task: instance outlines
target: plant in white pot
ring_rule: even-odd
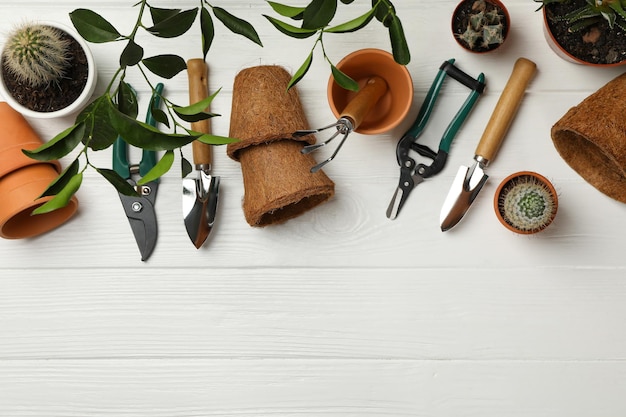
[[[21,114],[31,117],[49,118],[66,116],[82,109],[88,102],[96,86],[97,74],[93,57],[86,43],[68,28],[55,22],[25,23],[18,26],[8,35],[2,49],[0,79],[0,91],[5,101]]]

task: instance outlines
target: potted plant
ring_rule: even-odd
[[[44,23],[27,23],[19,25],[7,36],[1,55],[0,90],[5,100],[15,109],[26,116],[46,118],[59,117],[73,113],[83,108],[91,97],[96,85],[97,74],[93,57],[86,42],[63,25],[53,22]]]
[[[451,27],[454,38],[460,46],[469,51],[477,53],[482,53],[492,51],[500,47],[504,42],[508,34],[510,26],[510,16],[504,4],[497,0],[462,0],[456,7],[452,16]]]
[[[545,37],[551,48],[562,58],[568,61],[585,65],[602,66],[618,66],[626,63],[626,38],[624,34],[626,27],[626,0],[533,0],[537,3],[541,3],[540,7],[543,11]]]

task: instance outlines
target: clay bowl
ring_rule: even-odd
[[[408,114],[413,100],[413,85],[411,76],[406,67],[397,63],[389,52],[372,48],[355,51],[344,58],[335,66],[360,84],[361,88],[372,76],[378,76],[384,79],[387,83],[388,88],[386,93],[379,99],[374,107],[367,114],[355,132],[369,135],[387,132],[399,125]],[[328,101],[333,114],[338,118],[349,102],[356,96],[357,92],[347,90],[338,85],[331,76],[328,83],[327,91]]]

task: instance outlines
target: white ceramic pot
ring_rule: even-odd
[[[55,118],[67,116],[81,110],[88,104],[95,89],[97,81],[97,73],[94,59],[90,49],[86,41],[72,29],[65,25],[55,22],[46,22],[39,23],[59,29],[67,33],[75,39],[81,46],[85,53],[88,63],[88,77],[87,82],[82,92],[74,102],[65,108],[51,112],[40,112],[34,111],[25,107],[15,100],[6,87],[2,75],[2,71],[0,71],[0,94],[5,101],[14,109],[26,117],[41,118]]]

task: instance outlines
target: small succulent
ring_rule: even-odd
[[[605,20],[612,30],[616,26],[626,31],[626,0],[586,0],[586,4],[579,8],[565,15],[560,17],[560,19],[567,22],[571,32],[576,32],[595,24]],[[538,10],[546,5],[554,3],[567,3],[572,0],[534,0],[535,2],[542,3]]]
[[[466,30],[462,33],[455,36],[467,45],[469,49],[473,50],[479,47],[486,48],[490,48],[496,45],[501,45],[504,41],[504,29],[505,17],[499,9],[483,0],[476,0],[472,6],[473,13],[469,16]]]
[[[558,198],[546,179],[537,175],[523,174],[512,178],[504,183],[497,196],[497,209],[502,219],[515,230],[521,233],[533,233],[542,230],[550,224],[556,215]]]
[[[7,43],[3,51],[2,60],[4,67],[20,82],[36,87],[46,85],[60,79],[64,74],[70,62],[69,51],[69,41],[64,39],[62,30],[49,26],[40,24],[23,24],[12,32],[8,37]]]

